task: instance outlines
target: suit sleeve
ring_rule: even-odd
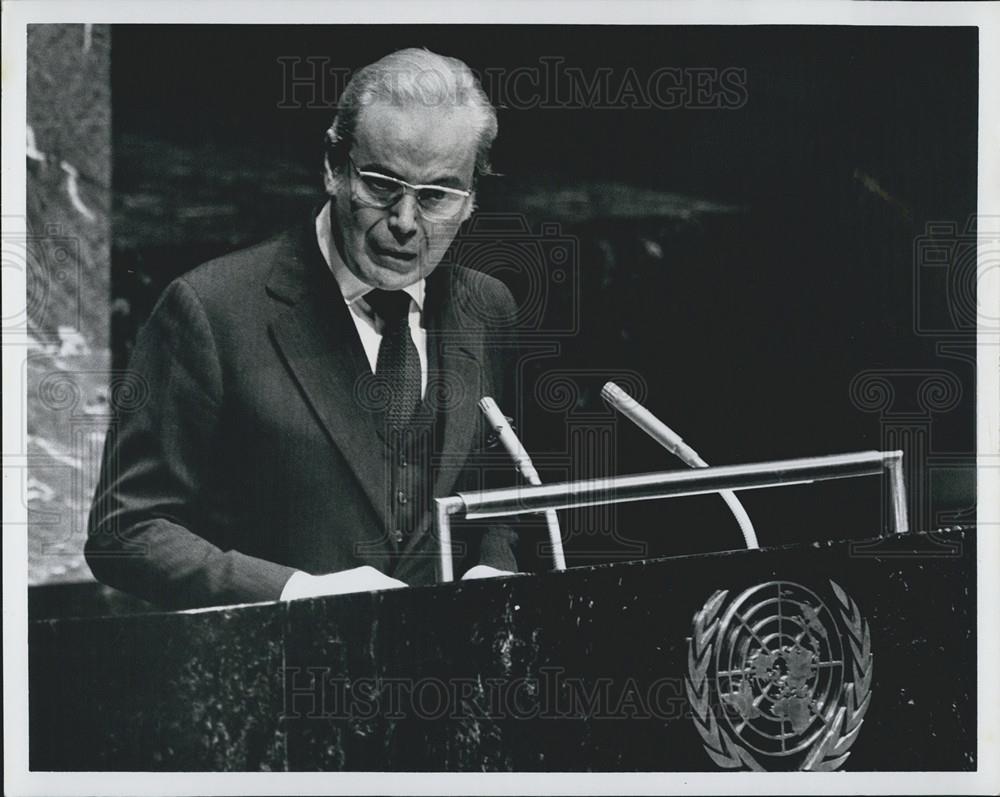
[[[223,398],[222,375],[211,327],[199,297],[187,282],[179,278],[167,288],[139,336],[128,368],[134,402],[118,409],[105,443],[101,472],[89,521],[86,559],[97,579],[169,609],[275,600],[294,569],[245,554],[228,545],[216,545],[207,536],[212,496],[208,489],[210,469],[219,466],[217,456]]]
[[[503,570],[516,572],[518,568],[516,553],[518,542],[518,535],[511,523],[503,521],[491,521],[483,535],[480,542],[478,564],[488,565]],[[511,414],[517,405],[515,399],[515,373],[518,360],[518,351],[515,344],[502,349],[496,354],[498,394],[501,408]],[[514,325],[517,314],[516,304],[509,290],[501,284],[496,301],[501,313],[503,332],[509,337]],[[512,486],[508,483],[494,486]]]

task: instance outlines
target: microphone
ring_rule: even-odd
[[[541,480],[527,452],[508,421],[492,397],[487,396],[480,399],[479,406],[488,422],[497,434],[499,440],[510,455],[517,469],[528,483],[534,485],[541,485]]]
[[[530,457],[508,421],[492,397],[486,396],[479,401],[479,407],[496,433],[499,440],[511,457],[517,470],[528,483],[534,486],[542,485],[540,477],[532,462]],[[556,510],[545,510],[550,542],[552,546],[554,566],[556,570],[565,570],[566,568],[559,524]]]
[[[624,415],[658,443],[691,467],[709,467],[691,447],[684,443],[682,438],[630,395],[614,383],[609,381],[602,388],[601,395],[614,409]]]
[[[609,380],[602,388],[601,395],[610,406],[634,423],[649,436],[692,468],[705,468],[709,465],[675,432],[625,391]],[[731,510],[741,529],[747,549],[755,549],[759,547],[755,531],[746,510],[733,491],[725,490],[718,492]]]

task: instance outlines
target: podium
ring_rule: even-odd
[[[974,527],[611,564],[547,573],[279,603],[115,617],[37,620],[29,624],[29,758],[31,770],[466,771],[975,770],[976,764],[976,540]]]

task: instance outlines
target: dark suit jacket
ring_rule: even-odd
[[[295,569],[322,574],[368,564],[412,585],[433,583],[438,569],[431,511],[424,513],[416,531],[400,546],[387,532],[388,465],[376,394],[370,394],[370,368],[346,305],[318,247],[312,222],[277,238],[207,263],[169,284],[139,336],[129,368],[132,388],[121,401],[105,446],[102,471],[90,518],[86,557],[97,579],[162,605],[175,608],[277,599]],[[428,279],[424,312],[430,367],[428,393],[442,384],[447,395],[437,417],[439,446],[431,464],[434,497],[483,486],[482,476],[497,465],[481,467],[484,431],[476,404],[481,395],[506,396],[514,350],[495,347],[497,330],[509,329],[516,309],[509,291],[495,279],[456,265],[440,264]],[[507,526],[489,526],[455,536],[467,553],[455,574],[477,562],[515,571],[513,532]]]

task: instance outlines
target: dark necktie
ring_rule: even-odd
[[[391,429],[401,430],[406,427],[412,417],[421,397],[421,370],[418,352],[410,334],[408,318],[411,297],[404,291],[388,291],[376,289],[365,295],[366,300],[384,324],[376,365],[376,377],[388,393],[386,420]]]

